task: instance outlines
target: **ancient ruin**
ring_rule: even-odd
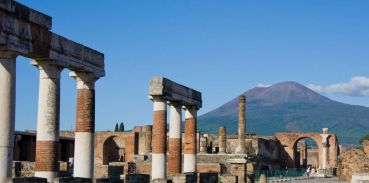
[[[197,111],[202,105],[201,93],[197,91],[176,83],[165,78],[160,77],[156,77],[150,80],[150,99],[152,99],[154,103],[154,114],[153,135],[152,139],[153,143],[152,158],[152,179],[166,179],[166,149],[167,139],[166,134],[167,130],[166,109],[167,102],[171,104],[170,113],[170,124],[168,152],[168,171],[170,174],[181,173],[182,162],[181,127],[181,108],[185,107],[185,119],[183,161],[183,172],[196,172],[196,155],[197,151],[196,136],[197,131],[196,126]]]
[[[238,99],[238,134],[227,134],[226,126],[220,126],[217,134],[204,133],[197,130],[197,112],[202,106],[202,93],[163,77],[154,77],[150,79],[149,98],[153,103],[153,118],[152,125],[136,126],[132,129],[121,132],[101,131],[95,132],[95,82],[105,75],[103,54],[52,32],[52,18],[12,0],[0,1],[0,135],[0,183],[9,181],[18,182],[119,182],[123,180],[127,182],[200,182],[247,183],[256,181],[267,182],[266,171],[277,170],[287,174],[288,169],[305,169],[309,165],[317,169],[316,176],[325,177],[337,174],[344,179],[364,179],[360,173],[367,173],[369,144],[366,140],[362,150],[347,150],[340,156],[340,147],[336,134],[328,132],[328,128],[323,128],[322,132],[300,133],[277,133],[273,136],[258,136],[248,130],[246,121],[247,117],[247,96],[241,95]],[[40,79],[38,108],[37,131],[15,131],[16,57],[20,55],[32,59],[31,64],[39,70]],[[77,96],[76,127],[74,131],[59,131],[60,99],[60,78],[62,69],[70,69],[70,76],[76,79]],[[301,139],[310,138],[316,143],[317,148],[311,148]],[[351,166],[360,162],[364,165],[357,170]],[[167,109],[169,105],[169,129],[167,125]],[[182,109],[186,110],[182,116]]]
[[[4,182],[12,177],[12,166],[14,142],[15,110],[15,100],[16,56],[21,55],[34,60],[30,63],[35,66],[40,71],[40,79],[36,145],[35,162],[35,176],[46,178],[51,183],[58,173],[58,164],[57,160],[58,154],[59,131],[60,85],[60,73],[65,68],[72,70],[71,76],[76,78],[78,91],[77,102],[78,107],[77,111],[75,147],[75,175],[83,177],[92,178],[93,166],[93,159],[94,111],[94,82],[105,75],[104,68],[104,55],[92,49],[67,39],[55,33],[51,32],[52,24],[52,19],[48,16],[25,6],[12,0],[5,0],[0,2],[0,43],[1,47],[0,58],[0,85],[2,86],[0,90],[0,103],[2,107],[0,109],[0,120],[2,124],[0,127],[0,132],[3,136],[0,142],[0,182]]]

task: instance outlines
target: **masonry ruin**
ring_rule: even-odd
[[[313,165],[318,169],[318,173],[323,176],[335,174],[338,165],[339,145],[337,136],[324,127],[322,133],[278,133],[273,136],[259,136],[247,131],[246,113],[247,103],[247,96],[239,96],[238,105],[238,134],[228,134],[225,126],[220,127],[217,135],[197,131],[197,112],[202,106],[202,94],[198,91],[163,77],[155,77],[150,80],[149,98],[153,103],[153,120],[151,125],[139,126],[123,132],[95,132],[95,82],[101,77],[105,77],[104,62],[104,55],[97,51],[67,39],[51,31],[52,25],[51,17],[11,0],[0,1],[0,123],[0,135],[0,182],[107,182],[125,180],[125,182],[167,182],[219,182],[255,182],[258,170],[273,169],[298,168]],[[15,99],[16,57],[20,55],[32,59],[31,64],[40,71],[37,131],[15,132]],[[59,131],[60,99],[60,73],[65,68],[71,70],[70,76],[76,79],[77,96],[76,127],[74,131]],[[317,145],[317,149],[308,149],[306,144],[299,141],[305,138],[313,139]],[[169,104],[169,129],[167,125],[167,108]],[[186,113],[182,116],[182,108]]]

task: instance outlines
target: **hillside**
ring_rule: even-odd
[[[337,133],[339,140],[341,144],[354,144],[358,143],[358,139],[369,132],[369,108],[360,106],[349,105],[334,101],[317,93],[302,85],[295,82],[283,82],[272,86],[263,88],[257,87],[245,92],[247,103],[247,131],[257,133],[257,135],[273,135],[277,132],[320,132],[323,127],[328,127],[331,132]],[[237,134],[237,113],[238,111],[237,96],[234,99],[214,110],[198,117],[198,130],[211,133],[217,133],[219,126],[227,126],[227,133]]]

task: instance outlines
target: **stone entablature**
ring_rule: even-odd
[[[104,54],[52,32],[52,21],[51,17],[32,9],[12,0],[2,0],[0,5],[0,104],[3,106],[0,111],[0,132],[3,136],[0,141],[0,182],[4,182],[11,178],[11,162],[13,158],[11,151],[13,150],[15,125],[16,67],[16,58],[21,55],[32,59],[31,64],[35,66],[39,71],[39,91],[38,106],[37,133],[35,165],[35,176],[47,178],[50,183],[58,176],[57,162],[59,154],[59,145],[60,91],[60,85],[61,73],[63,69],[68,69],[72,71],[70,76],[76,78],[78,94],[77,101],[77,117],[76,122],[77,130],[75,141],[74,175],[81,177],[92,178],[93,170],[93,137],[95,121],[95,92],[94,83],[101,77],[105,76],[104,61]]]

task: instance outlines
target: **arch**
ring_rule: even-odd
[[[120,137],[116,136],[111,136],[104,141],[103,146],[103,165],[107,165],[112,162],[119,162],[124,161],[125,155],[125,146],[124,142]]]
[[[304,144],[300,144],[298,143],[302,141],[300,140],[308,139],[312,140],[317,146],[317,151],[320,152],[321,152],[321,147],[319,144],[322,142],[317,141],[318,139],[310,137],[304,137],[304,136],[296,139],[292,147],[293,147],[293,153],[294,167],[299,168],[307,168],[308,164],[308,157],[309,159],[308,152],[308,148],[306,143]],[[311,165],[315,168],[319,168],[321,156],[318,152],[317,155],[317,162]]]
[[[322,138],[320,134],[321,133],[278,133],[277,132],[276,137],[281,144],[285,151],[281,153],[282,157],[285,161],[285,166],[292,168],[296,168],[296,155],[295,148],[298,141],[306,138],[311,139],[317,144],[318,154],[318,162],[321,162],[322,152]]]

